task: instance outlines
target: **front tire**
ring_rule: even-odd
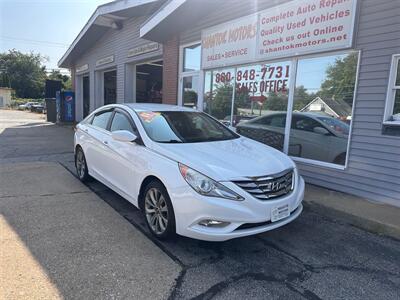
[[[78,177],[82,182],[86,182],[90,177],[88,173],[88,169],[85,156],[83,151],[82,148],[78,147],[76,151],[75,158],[75,162],[76,172]]]
[[[158,181],[151,181],[146,187],[144,194],[143,206],[143,210],[148,228],[153,235],[159,239],[163,240],[172,238],[176,235],[175,222],[175,218],[173,208],[169,196],[165,187]]]

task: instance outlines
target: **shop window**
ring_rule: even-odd
[[[283,151],[285,131],[286,114],[288,105],[289,82],[291,63],[288,61],[274,63],[253,65],[236,68],[236,86],[232,122],[232,127],[237,127],[237,131],[241,134],[273,147],[279,150]]]
[[[358,52],[351,52],[346,53],[286,61],[242,66],[235,68],[228,68],[206,71],[204,78],[204,105],[203,110],[221,121],[226,125],[236,127],[236,132],[285,152],[294,157],[343,166],[345,165],[347,154],[358,63]],[[399,105],[397,99],[393,105],[395,111]],[[297,63],[296,74],[292,68]],[[291,120],[287,123],[287,116],[291,116]],[[293,107],[291,111],[287,111],[289,107]],[[290,129],[286,126],[291,123]],[[294,79],[296,84],[291,83]]]
[[[198,71],[200,70],[201,54],[201,45],[199,44],[195,44],[183,48],[183,62],[182,66],[183,66],[182,72],[187,72]]]
[[[179,103],[184,106],[193,108],[197,108],[198,104],[200,87],[199,81],[200,75],[201,51],[201,43],[196,43],[191,45],[181,47],[181,57],[180,80]]]
[[[294,93],[293,108],[289,141],[289,155],[309,159],[342,165],[345,164],[347,152],[355,86],[358,58],[358,52],[352,52],[345,54],[298,60],[296,79],[296,85]]]
[[[198,96],[199,76],[200,75],[193,75],[189,76],[186,76],[182,78],[182,102],[183,106],[189,107],[194,108],[192,107],[197,107]]]
[[[389,82],[387,97],[386,101],[385,118],[385,123],[392,125],[400,125],[400,54],[398,54],[393,56],[392,61]]]
[[[226,68],[224,69],[218,69],[211,72],[207,72],[205,78],[204,111],[208,113],[225,124],[226,125],[231,125],[232,109],[233,95],[234,91],[235,79],[235,68]]]

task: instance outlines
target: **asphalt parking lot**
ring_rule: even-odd
[[[73,179],[72,128],[46,124],[42,119],[29,113],[0,111],[0,166],[3,177],[5,168],[16,167],[28,163],[49,162],[60,166],[64,177],[79,191],[86,191],[91,210],[107,211],[108,218],[119,219],[111,222],[108,235],[117,232],[112,241],[131,239],[134,245],[145,243],[147,250],[131,257],[142,266],[151,256],[156,263],[151,270],[144,267],[134,267],[134,262],[126,261],[133,267],[125,269],[124,273],[115,272],[113,276],[107,276],[108,284],[115,289],[101,289],[93,274],[99,271],[94,262],[90,268],[75,266],[81,279],[89,282],[89,286],[76,283],[69,274],[47,273],[54,287],[66,298],[79,294],[79,288],[87,298],[124,298],[126,287],[118,283],[119,279],[126,283],[137,278],[152,278],[153,290],[152,298],[177,299],[337,299],[400,299],[400,241],[371,233],[353,226],[342,220],[337,220],[322,214],[315,208],[306,206],[302,215],[294,222],[282,228],[256,236],[219,243],[202,242],[181,237],[169,242],[160,242],[151,237],[146,228],[143,217],[136,208],[99,182],[93,181],[85,186]],[[17,194],[0,194],[1,214],[8,216],[16,214],[10,223],[23,241],[23,231],[16,229],[26,226],[24,222],[35,210],[18,211],[10,196]],[[60,247],[57,235],[40,234],[36,244],[25,244],[33,254],[39,251],[41,242],[54,243]],[[79,243],[74,243],[75,247],[70,249],[76,257],[70,264],[78,264],[79,258],[89,260],[90,243],[79,249]],[[132,254],[124,252],[126,257],[108,255],[107,271],[112,273],[112,265],[120,266]],[[42,172],[53,174],[52,179],[36,184],[46,186],[57,183],[56,167],[46,167],[45,163]],[[29,203],[37,203],[37,207],[49,205],[42,193],[31,198]],[[55,210],[64,203],[63,196],[55,193],[52,204]],[[69,214],[75,214],[71,221],[79,224],[86,215],[70,210]],[[48,211],[41,226],[58,226],[45,223],[58,221],[50,216],[52,209]],[[37,259],[43,269],[51,271],[51,260]],[[107,229],[107,222],[93,215],[97,225]],[[69,295],[63,290],[74,285],[78,292]],[[14,191],[13,186],[19,180],[8,180],[7,189]],[[168,279],[164,281],[156,280],[158,272]],[[140,293],[135,298],[149,298],[150,294]],[[125,229],[120,237],[118,232],[120,227]],[[18,171],[14,171],[13,176],[18,177]],[[62,187],[68,189],[69,182]],[[136,285],[132,284],[128,287],[134,289]],[[95,250],[101,246],[94,244]]]

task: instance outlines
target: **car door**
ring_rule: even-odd
[[[90,140],[85,150],[85,154],[90,172],[91,172],[94,177],[102,181],[103,180],[109,181],[110,179],[107,173],[108,165],[106,164],[112,163],[110,157],[109,150],[107,144],[111,134],[108,129],[111,118],[113,113],[113,109],[106,109],[108,110],[103,110],[96,113],[90,123],[87,127],[87,133],[90,138]]]
[[[138,179],[141,178],[140,173],[143,171],[145,162],[143,160],[144,155],[141,154],[144,149],[143,144],[136,126],[129,113],[121,109],[116,109],[113,115],[110,125],[110,132],[121,130],[126,130],[132,132],[139,138],[134,142],[123,142],[115,140],[110,137],[108,140],[109,153],[113,164],[107,164],[107,172],[113,180],[112,184],[125,194],[128,199],[132,197],[135,198],[138,194],[137,186],[139,185]]]

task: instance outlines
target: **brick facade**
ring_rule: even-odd
[[[178,85],[179,77],[178,79],[179,57],[179,40],[177,36],[176,36],[166,41],[163,45],[163,96],[162,103],[167,104],[177,104],[178,98]]]

